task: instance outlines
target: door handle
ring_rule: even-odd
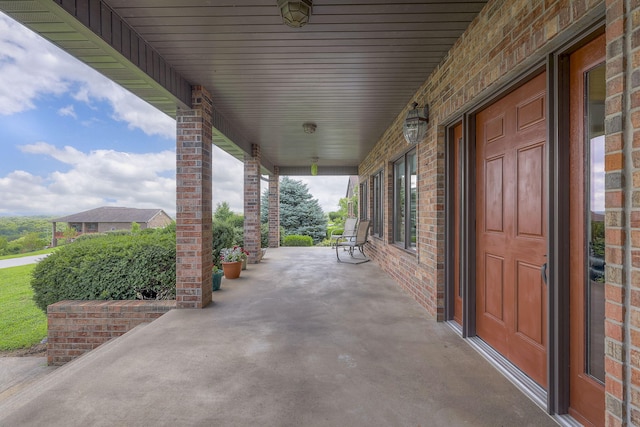
[[[541,273],[544,284],[547,285],[547,262],[545,262],[541,267]]]

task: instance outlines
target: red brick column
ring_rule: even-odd
[[[260,213],[261,200],[260,187],[260,161],[261,157],[260,146],[252,143],[252,151],[251,155],[245,155],[244,164],[244,247],[250,254],[248,258],[248,263],[258,263],[262,257],[261,246]]]
[[[202,308],[212,301],[212,174],[211,166],[212,154],[212,99],[206,89],[195,85],[192,89],[192,110],[178,110],[176,116],[177,129],[176,202],[176,308]]]
[[[280,239],[279,203],[279,171],[278,167],[274,167],[274,174],[269,176],[269,187],[268,200],[269,202],[268,209],[269,239],[269,248],[275,248],[279,247]]]
[[[639,304],[637,295],[640,290],[640,209],[637,176],[640,166],[637,145],[633,140],[633,131],[628,124],[630,104],[634,89],[628,87],[630,77],[633,83],[634,68],[638,68],[638,59],[633,60],[627,42],[633,31],[627,26],[640,26],[631,19],[632,11],[627,10],[628,1],[620,0],[607,0],[606,34],[607,44],[607,56],[606,139],[605,167],[606,175],[606,224],[605,341],[605,370],[606,408],[605,421],[607,426],[627,426],[629,419],[634,426],[640,421],[640,384],[638,379],[640,375],[640,335],[626,328],[636,329],[640,324]],[[625,172],[632,158],[633,188],[630,194],[625,187]],[[630,272],[627,258],[629,237],[632,262]],[[631,301],[630,314],[627,310],[629,284],[631,289]],[[630,216],[630,235],[626,231],[626,216]],[[640,83],[636,77],[636,99]],[[630,386],[632,401],[626,400]],[[632,337],[630,349],[628,338],[629,331]]]

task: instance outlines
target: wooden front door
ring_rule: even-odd
[[[478,113],[476,118],[476,334],[494,348],[540,385],[547,388],[547,290],[541,274],[541,267],[546,263],[547,241],[546,115],[546,82],[544,72]]]
[[[604,215],[604,179],[604,131],[606,82],[605,77],[605,36],[603,35],[570,55],[570,171],[570,388],[569,413],[585,425],[603,426],[605,422],[604,375],[605,348],[604,343],[605,304],[604,291],[604,246],[605,238]]]

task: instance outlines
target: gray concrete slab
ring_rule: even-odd
[[[20,391],[45,375],[56,369],[48,366],[46,357],[0,357],[0,402]]]
[[[148,325],[137,329],[58,369],[24,391],[0,403],[0,426],[111,426],[115,425],[272,426],[550,426],[556,423],[510,383],[446,325],[434,321],[415,301],[401,291],[374,262],[359,265],[337,264],[334,252],[327,248],[271,248],[260,265],[250,265],[238,280],[223,280],[222,290],[214,294],[215,302],[204,310],[174,310]]]

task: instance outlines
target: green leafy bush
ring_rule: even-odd
[[[284,238],[284,246],[313,246],[313,239],[311,236],[293,235],[289,235]]]
[[[106,235],[78,241],[73,244],[62,247],[48,257],[39,262],[34,269],[31,284],[34,291],[34,299],[38,307],[46,312],[46,306],[65,299],[80,300],[175,299],[176,255],[175,233],[171,229],[167,230],[160,229],[152,233],[134,235]]]
[[[84,234],[77,237],[76,237],[74,241],[77,242],[99,238],[101,238],[105,236],[107,234],[103,233],[87,233],[89,234]],[[130,232],[127,232],[127,235],[130,235]]]
[[[328,238],[330,237],[332,233],[336,235],[340,235],[344,233],[344,228],[341,226],[334,226],[328,228],[326,237]]]
[[[261,248],[268,248],[269,246],[269,225],[268,223],[264,223],[262,224],[261,225]],[[280,237],[279,246],[283,246],[284,244],[285,229],[281,225],[280,230],[280,234],[279,232]]]
[[[226,221],[214,219],[212,224],[213,244],[213,260],[217,265],[219,262],[220,250],[227,247],[232,247],[237,244],[235,230],[232,224]]]

